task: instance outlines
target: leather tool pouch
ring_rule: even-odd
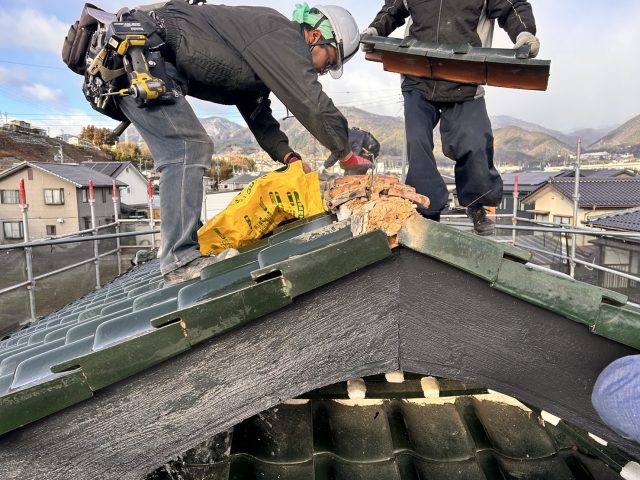
[[[88,7],[100,10],[90,4],[85,4],[81,18],[71,25],[63,43],[62,54],[62,60],[71,70],[80,75],[84,75],[86,70],[86,57],[92,36],[98,27],[98,22],[86,12]]]

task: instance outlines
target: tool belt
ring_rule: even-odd
[[[155,21],[144,13],[124,9],[116,14],[106,12],[90,4],[85,4],[81,17],[70,28],[63,45],[62,55],[64,63],[74,72],[84,76],[83,92],[93,109],[118,121],[127,122],[126,118],[119,108],[116,98],[133,95],[140,107],[162,104],[174,103],[176,96],[174,81],[167,75],[163,53],[164,41],[160,35]]]

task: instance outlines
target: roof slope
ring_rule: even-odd
[[[82,167],[88,168],[101,173],[110,177],[115,178],[125,169],[132,165],[131,162],[126,161],[124,162],[86,162],[82,163]]]
[[[640,232],[640,207],[638,207],[613,214],[599,217],[591,222],[594,227],[617,230],[637,232]]]
[[[113,179],[103,173],[81,165],[75,164],[43,163],[39,162],[24,162],[0,174],[0,178],[5,178],[25,168],[30,167],[39,169],[69,182],[80,188],[89,186],[89,182],[93,181],[94,187],[112,187]],[[128,185],[116,179],[116,186],[126,186]]]
[[[580,188],[580,193],[579,208],[590,208],[594,207],[605,208],[625,208],[634,207],[640,204],[640,178],[581,178],[579,182]],[[535,195],[546,187],[550,187],[556,190],[569,199],[573,198],[575,185],[574,180],[563,180],[553,179],[530,194],[530,196]]]
[[[198,280],[163,289],[157,263],[145,265],[3,342],[0,365],[0,426],[4,432],[27,425],[0,437],[0,457],[4,478],[34,478],[45,470],[49,479],[137,478],[204,440],[284,401],[314,389],[350,378],[396,370],[446,377],[487,386],[537,406],[614,443],[640,458],[640,448],[605,428],[590,404],[590,389],[600,371],[615,359],[638,352],[618,341],[640,348],[640,313],[625,305],[625,296],[527,268],[528,253],[418,218],[406,224],[398,239],[403,246],[391,255],[385,234],[379,231],[356,238],[328,215],[283,228],[242,255],[208,268]],[[38,423],[29,423],[56,412]]]
[[[294,401],[279,405],[244,421],[230,430],[210,439],[154,472],[148,480],[166,480],[176,478],[242,479],[247,480],[255,478],[305,480],[332,478],[355,480],[392,480],[424,478],[429,480],[527,478],[544,475],[545,480],[571,478],[594,478],[600,480],[620,480],[618,473],[629,461],[613,449],[597,445],[585,433],[572,429],[562,422],[556,425],[545,423],[539,415],[514,399],[455,382],[406,374],[403,383],[386,383],[384,376],[365,378],[361,384],[366,390],[367,400],[349,400],[344,382],[311,392]],[[429,385],[430,393],[439,392],[439,398],[425,398],[422,382]]]

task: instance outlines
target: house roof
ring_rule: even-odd
[[[262,175],[257,175],[245,173],[243,174],[237,175],[231,178],[220,183],[221,185],[240,184],[248,184],[259,178]]]
[[[406,223],[398,238],[401,247],[392,253],[386,235],[379,230],[356,238],[330,215],[286,225],[237,256],[203,270],[200,279],[164,288],[158,262],[147,263],[0,342],[0,431],[8,435],[0,451],[0,461],[7,478],[33,478],[46,470],[49,479],[118,477],[136,479],[202,441],[286,400],[341,380],[398,369],[485,385],[551,411],[554,415],[606,439],[640,459],[640,448],[604,426],[590,404],[590,390],[604,365],[640,350],[640,312],[628,304],[626,296],[527,267],[529,253],[419,218]],[[481,434],[472,441],[483,452],[487,443]]]
[[[630,177],[635,177],[636,175],[634,171],[629,169],[581,169],[580,174],[581,177],[596,178],[611,178],[623,176]],[[572,170],[568,170],[561,173],[558,177],[574,177],[576,172]]]
[[[89,168],[113,178],[117,178],[121,173],[129,167],[134,165],[132,163],[127,161],[128,162],[86,162],[82,163],[83,167]]]
[[[631,209],[608,215],[601,216],[594,218],[592,222],[590,222],[594,227],[608,229],[637,232],[640,232],[640,207],[636,207]]]
[[[580,193],[579,208],[627,208],[636,206],[640,204],[640,178],[581,178],[579,182],[580,188]],[[574,180],[565,180],[553,179],[537,189],[525,198],[525,201],[531,200],[545,189],[551,188],[557,191],[569,199],[573,198],[574,192]]]
[[[42,162],[23,162],[0,174],[0,179],[8,177],[28,167],[35,168],[55,176],[68,182],[73,184],[78,188],[89,187],[89,181],[93,181],[94,187],[112,187],[113,179],[105,174],[82,165],[74,164],[44,163]],[[116,186],[127,186],[127,184],[116,179]]]
[[[361,384],[371,399],[365,402],[349,400],[347,383],[343,382],[308,393],[295,401],[282,404],[243,421],[232,429],[216,436],[153,473],[152,478],[196,478],[206,468],[217,473],[209,478],[242,478],[291,479],[338,478],[360,480],[393,480],[423,478],[433,480],[504,478],[566,478],[567,465],[579,466],[588,478],[619,480],[614,460],[609,466],[600,458],[606,453],[618,458],[615,451],[595,445],[586,433],[544,421],[541,416],[516,400],[457,382],[406,374],[403,383],[388,383],[383,376],[366,377]],[[423,381],[439,391],[439,398],[424,399]],[[490,463],[505,477],[491,475]],[[591,451],[577,448],[577,444],[592,445]],[[480,432],[487,436],[479,442]]]

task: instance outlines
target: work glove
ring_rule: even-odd
[[[378,36],[379,34],[376,28],[374,27],[368,27],[368,28],[361,32],[360,35],[360,39],[362,42],[363,37],[371,35]],[[370,48],[370,46],[366,46],[365,44],[361,44],[359,49],[363,52],[367,52]]]
[[[310,173],[314,170],[313,169],[309,164],[303,161],[302,160],[302,156],[296,152],[292,152],[290,156],[288,157],[286,161],[287,165],[289,165],[298,161],[302,162],[302,165],[304,173]]]
[[[369,35],[378,36],[379,34],[376,28],[374,27],[368,27],[368,28],[364,30],[360,33],[360,37],[366,36]]]
[[[530,46],[530,52],[529,57],[534,58],[538,55],[540,48],[540,42],[538,38],[529,32],[524,31],[526,32],[522,32],[517,36],[515,46],[514,44],[514,49],[517,50],[526,45]]]
[[[357,155],[352,153],[338,163],[342,169],[344,169],[346,174],[366,174],[367,171],[374,168],[374,164],[369,160]]]

